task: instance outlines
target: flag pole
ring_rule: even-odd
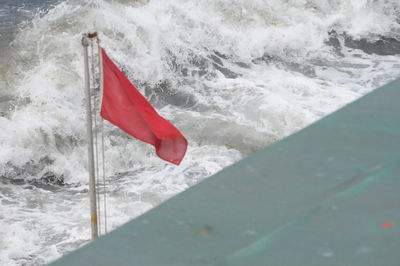
[[[89,39],[92,38],[97,37],[97,32],[91,33],[83,34],[82,40],[82,44],[84,49],[84,57],[85,79],[86,110],[87,128],[88,154],[89,178],[90,209],[91,217],[91,234],[93,240],[98,237],[97,205],[96,196],[95,176],[94,165],[93,135],[92,132],[92,120],[91,101],[90,84],[89,75],[88,52]]]

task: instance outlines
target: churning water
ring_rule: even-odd
[[[375,1],[371,0],[138,0],[127,1],[109,0],[77,1],[8,1],[0,0],[0,260],[0,265],[45,264],[89,241],[90,235],[86,135],[83,81],[83,53],[80,41],[82,33],[93,30],[99,31],[102,45],[110,56],[165,118],[169,119],[189,140],[188,153],[179,167],[158,159],[152,146],[140,143],[108,123],[105,128],[109,228],[114,228],[245,156],[294,132],[400,75],[400,2],[396,0]]]

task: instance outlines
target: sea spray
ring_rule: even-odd
[[[0,264],[44,264],[88,242],[90,237],[87,160],[82,48],[80,41],[82,33],[94,30],[99,32],[102,45],[111,57],[163,116],[170,120],[187,138],[190,144],[185,158],[178,168],[157,158],[152,147],[135,140],[110,124],[105,123],[109,231],[245,156],[298,130],[398,76],[400,72],[399,55],[400,4],[395,0],[382,2],[362,0],[300,1],[192,0],[111,1],[97,0],[86,3],[73,0],[62,1],[18,26],[14,40],[1,48],[6,50],[7,66],[1,67],[0,110],[0,176],[2,184],[0,188]]]

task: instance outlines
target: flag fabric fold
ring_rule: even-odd
[[[138,139],[154,146],[159,157],[174,164],[179,165],[185,155],[188,143],[184,136],[168,121],[159,115],[151,105],[112,61],[101,47],[103,74],[103,95],[101,109],[101,116],[130,135]]]

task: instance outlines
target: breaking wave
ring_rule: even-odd
[[[109,124],[105,126],[109,225],[114,228],[245,156],[298,130],[398,76],[400,72],[400,3],[396,0],[381,1],[363,0],[253,0],[190,0],[114,1],[98,0],[87,2],[73,0],[61,2],[43,12],[35,12],[32,18],[18,25],[13,41],[2,47],[6,52],[0,72],[0,180],[3,184],[0,189],[0,264],[44,264],[89,241],[86,141],[81,34],[93,30],[99,31],[102,47],[165,118],[169,119],[190,141],[187,154],[179,168],[157,159],[152,147],[134,140]]]

